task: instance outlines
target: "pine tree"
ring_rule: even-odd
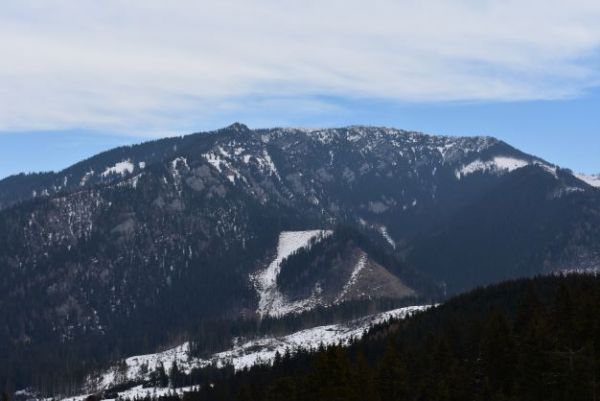
[[[282,364],[282,357],[278,350],[276,351],[273,362],[273,368],[276,369],[280,369]]]
[[[128,366],[125,360],[120,360],[116,365],[114,369],[115,381],[115,382],[120,384],[126,382],[128,377],[127,374],[128,370]]]
[[[155,373],[155,377],[157,386],[162,388],[167,387],[169,383],[169,379],[164,368],[163,362],[159,362],[156,369]]]
[[[180,371],[176,361],[174,360],[169,371],[169,382],[171,387],[174,388],[180,387],[182,383],[181,382],[181,377],[182,375]]]

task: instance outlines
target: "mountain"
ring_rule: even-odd
[[[0,377],[18,388],[30,385],[72,391],[91,369],[100,369],[118,358],[155,351],[160,346],[180,344],[199,333],[206,333],[199,354],[225,349],[232,336],[209,334],[217,321],[243,319],[258,325],[287,316],[346,305],[389,305],[417,299],[428,303],[481,284],[514,277],[597,266],[600,253],[600,190],[573,174],[491,137],[443,137],[386,128],[356,126],[336,129],[250,129],[239,123],[221,130],[155,141],[107,151],[59,172],[9,177],[0,182],[0,316],[6,324],[0,330],[0,358],[8,362],[0,367]]]

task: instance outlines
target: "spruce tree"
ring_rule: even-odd
[[[181,373],[178,366],[176,361],[173,361],[173,362],[169,371],[169,382],[171,387],[174,388],[179,387],[181,384]]]
[[[156,370],[156,380],[158,387],[162,388],[167,387],[169,383],[169,379],[164,368],[163,362],[159,362],[157,367]]]

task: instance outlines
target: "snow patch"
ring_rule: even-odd
[[[503,170],[510,172],[528,165],[530,163],[525,160],[512,158],[508,157],[494,157],[493,161],[495,165],[498,169]]]
[[[389,234],[386,226],[379,226],[379,231],[384,238],[394,249],[396,248],[396,244],[392,237]]]
[[[537,162],[536,161],[535,165],[540,167],[550,174],[556,179],[558,179],[557,168],[556,166],[551,166]]]
[[[596,276],[600,275],[600,268],[570,268],[566,269],[562,269],[555,272],[553,274],[558,276],[577,275],[589,275]]]
[[[459,169],[455,170],[455,175],[458,179],[477,172],[486,172],[488,171],[498,173],[512,172],[517,169],[521,168],[530,164],[528,161],[509,157],[497,156],[491,160],[483,161],[478,159],[468,164],[463,166]]]
[[[95,174],[94,170],[89,170],[91,171],[86,172],[80,181],[80,186],[85,186],[85,185],[90,178]]]
[[[585,192],[585,189],[578,187],[568,186],[564,186],[560,188],[559,188],[552,193],[551,197],[554,198],[560,198],[564,196],[567,196],[574,193]]]
[[[127,173],[132,173],[134,169],[134,164],[128,159],[123,161],[119,162],[112,166],[107,168],[101,175],[101,176],[105,177],[111,174],[115,174],[124,175]]]
[[[445,161],[446,159],[446,155],[450,149],[456,145],[456,143],[452,142],[448,143],[447,143],[442,146],[437,146],[436,148],[442,157],[442,160]]]
[[[144,172],[141,173],[136,175],[128,179],[122,181],[117,184],[117,187],[130,187],[134,189],[136,189],[140,178],[142,177],[143,173]]]
[[[367,259],[367,255],[362,251],[356,265],[353,270],[349,279],[345,285],[342,291],[337,298],[335,302],[339,302],[344,299],[344,298],[348,292],[356,282],[361,271],[365,268]]]
[[[240,173],[234,168],[231,162],[226,159],[232,159],[232,155],[220,146],[216,147],[216,152],[210,152],[202,155],[207,161],[211,165],[216,168],[219,173],[223,173],[223,171],[226,171],[226,177],[230,182],[235,183],[235,179],[244,179]]]
[[[322,344],[326,346],[337,344],[347,345],[351,340],[361,338],[365,331],[374,325],[384,323],[393,318],[398,319],[405,318],[417,312],[427,309],[431,306],[411,306],[369,316],[343,324],[326,325],[300,331],[280,338],[272,337],[249,341],[224,352],[213,355],[212,363],[216,362],[217,366],[226,362],[230,362],[236,370],[239,370],[259,364],[271,364],[277,352],[282,355],[288,350],[295,350],[300,349],[315,350]]]
[[[600,188],[600,174],[596,175],[587,175],[579,173],[573,175],[575,176],[575,177],[591,186],[598,188]]]
[[[181,399],[186,391],[187,392],[199,389],[199,386],[193,386],[177,388],[165,387],[164,388],[158,387],[152,387],[144,388],[141,384],[132,388],[119,392],[118,391],[119,399],[128,399],[133,400],[147,398],[155,398],[177,394]],[[88,395],[77,396],[64,399],[60,401],[84,401]],[[111,401],[115,399],[107,398],[102,401]]]
[[[221,165],[222,164],[227,165],[226,161],[217,155],[213,153],[209,153],[201,155],[207,160],[207,162],[217,169],[220,174],[222,172]]]
[[[277,288],[277,276],[279,275],[281,262],[295,252],[300,249],[307,247],[312,239],[319,238],[324,238],[333,232],[326,230],[311,230],[309,231],[281,232],[279,238],[276,257],[265,269],[254,274],[250,278],[254,284],[259,296],[259,304],[257,312],[262,316],[282,316],[289,313],[308,309],[312,306],[310,300],[306,300],[301,302],[288,302]]]
[[[277,177],[277,179],[281,181],[281,178],[275,165],[270,155],[265,148],[259,155],[255,155],[254,158],[258,164],[261,170]],[[253,156],[246,154],[242,156],[243,163],[248,164]]]
[[[180,166],[182,166],[186,168],[187,169],[189,169],[188,162],[187,164],[187,159],[184,157],[177,157],[170,162],[171,166],[172,169],[175,170]]]

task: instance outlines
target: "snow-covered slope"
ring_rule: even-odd
[[[132,400],[141,399],[146,397],[153,398],[177,394],[181,399],[186,391],[199,390],[199,386],[188,386],[179,388],[163,387],[165,388],[155,387],[144,387],[140,384],[129,389],[118,392],[119,399],[123,400],[125,399]],[[63,399],[62,401],[82,401],[89,395],[82,395]],[[104,398],[103,401],[111,401],[115,398]],[[43,400],[44,401],[52,401],[51,399]]]
[[[104,177],[108,176],[111,174],[117,174],[123,176],[129,174],[133,172],[135,167],[132,162],[128,159],[120,162],[115,163],[113,166],[107,167],[105,171],[101,175]]]
[[[374,325],[385,322],[393,318],[397,319],[407,317],[416,312],[425,310],[430,306],[412,306],[381,313],[352,321],[346,324],[337,324],[317,327],[301,331],[279,338],[270,337],[262,339],[249,341],[239,345],[230,350],[216,354],[209,362],[220,364],[231,363],[237,371],[257,364],[272,362],[277,352],[284,354],[286,350],[305,349],[314,349],[322,345],[330,345],[340,343],[346,344],[352,339],[359,339],[367,329]]]
[[[530,162],[526,160],[516,158],[500,156],[497,156],[492,159],[485,161],[478,159],[468,164],[463,166],[455,171],[455,174],[458,179],[476,172],[493,172],[498,174],[512,171],[530,164]]]
[[[254,284],[259,296],[258,314],[262,315],[281,316],[293,312],[299,312],[310,308],[313,304],[309,298],[300,302],[288,302],[277,288],[277,279],[282,261],[298,250],[308,246],[313,239],[319,239],[331,234],[331,231],[323,230],[311,230],[309,231],[283,232],[280,235],[275,259],[263,270],[251,276],[251,280]]]
[[[312,260],[303,262],[304,280],[300,291],[296,292],[290,289],[294,284],[295,277],[279,277],[284,259],[294,256],[295,252],[327,239],[330,247],[337,240],[332,231],[326,230],[312,230],[308,231],[280,232],[276,257],[263,269],[250,275],[250,280],[258,294],[259,300],[257,311],[258,315],[279,317],[289,314],[301,313],[319,306],[333,306],[351,300],[371,298],[401,298],[414,295],[415,291],[408,287],[398,278],[370,258],[366,252],[357,247],[344,249],[344,256],[329,261],[315,270],[310,269]],[[332,280],[327,274],[335,270],[335,276]]]
[[[231,364],[237,371],[254,365],[271,363],[275,357],[276,353],[283,355],[287,350],[292,351],[300,349],[316,349],[321,345],[348,344],[351,339],[360,339],[371,326],[395,319],[405,318],[417,312],[423,311],[431,307],[430,305],[422,305],[401,308],[377,314],[371,315],[342,324],[327,325],[304,330],[280,337],[267,337],[245,341],[240,341],[230,349],[216,354],[209,358],[205,359],[191,357],[189,353],[190,345],[186,343],[159,353],[134,356],[125,359],[126,371],[118,373],[118,366],[88,380],[88,391],[93,392],[104,390],[127,381],[140,380],[147,380],[150,374],[161,363],[168,372],[173,363],[177,363],[178,367],[186,373],[197,367],[204,367],[210,365],[222,367]],[[138,386],[120,393],[121,396],[131,396],[158,393],[169,389],[162,389],[144,388]],[[68,399],[74,401],[82,400],[85,395]]]
[[[574,174],[577,178],[591,186],[598,188],[600,188],[600,174],[594,175],[588,175],[582,174],[578,173],[580,174]]]

